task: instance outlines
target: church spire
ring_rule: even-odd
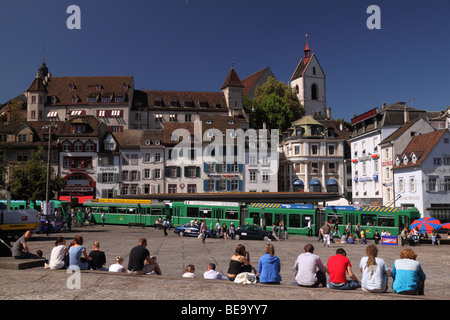
[[[305,61],[310,58],[310,50],[308,42],[308,34],[305,35],[306,39],[306,44],[304,50],[304,57]]]

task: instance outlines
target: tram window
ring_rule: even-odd
[[[253,219],[254,223],[254,224],[259,225],[260,225],[260,220],[259,213],[255,212],[250,212],[249,215],[249,217]]]
[[[117,209],[119,214],[127,214],[127,208],[122,208],[118,207]]]
[[[160,208],[152,208],[151,211],[151,215],[155,215],[160,216],[162,213],[162,209]]]
[[[187,208],[187,217],[198,217],[198,210],[199,212],[198,208]]]
[[[302,226],[300,227],[304,228],[308,227],[308,223],[310,220],[312,224],[314,220],[313,221],[313,216],[311,215],[303,215],[302,218]]]
[[[377,224],[377,216],[375,215],[361,215],[360,225],[363,226],[376,226]]]
[[[201,208],[200,210],[200,214],[201,218],[211,218],[212,212],[212,210],[208,208],[209,209],[205,208]]]
[[[238,219],[238,211],[236,210],[226,210],[225,213],[225,219]]]
[[[136,212],[135,208],[128,208],[128,212],[126,213],[131,214],[135,214],[136,213],[135,210]]]
[[[341,215],[328,215],[328,222],[334,225],[335,223],[336,225],[336,221],[338,224],[343,224],[343,216]]]
[[[273,222],[272,215],[272,213],[265,213],[264,216],[265,216],[265,220],[266,226],[272,226]]]
[[[379,216],[378,219],[378,225],[384,227],[394,227],[395,225],[394,221],[394,217],[387,216],[385,217]]]
[[[300,215],[298,214],[289,214],[289,227],[292,228],[299,228],[300,226]]]

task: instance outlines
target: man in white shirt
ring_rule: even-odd
[[[321,261],[319,256],[314,254],[314,248],[312,244],[306,244],[304,248],[304,253],[300,254],[297,259],[294,265],[294,268],[297,272],[295,278],[297,284],[301,286],[312,287],[319,287],[320,283],[324,287],[326,287],[326,268]]]
[[[204,274],[204,278],[207,279],[215,279],[228,280],[228,278],[222,274],[216,271],[215,272],[216,265],[213,263],[209,263],[207,270]]]

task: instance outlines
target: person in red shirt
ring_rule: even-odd
[[[342,248],[337,248],[335,256],[330,257],[327,263],[327,268],[329,275],[329,282],[328,287],[332,289],[349,290],[360,288],[361,284],[356,277],[352,271],[351,266],[350,260],[346,256],[346,251]],[[352,280],[347,280],[347,273],[351,279]]]

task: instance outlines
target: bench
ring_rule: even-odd
[[[48,263],[48,259],[16,259],[12,257],[0,257],[0,269],[19,269],[19,270],[32,268],[39,267],[44,267],[44,263]]]
[[[446,238],[439,238],[435,240],[438,245],[446,244],[450,244],[450,239]],[[431,244],[432,242],[431,238],[420,238],[419,244]]]

